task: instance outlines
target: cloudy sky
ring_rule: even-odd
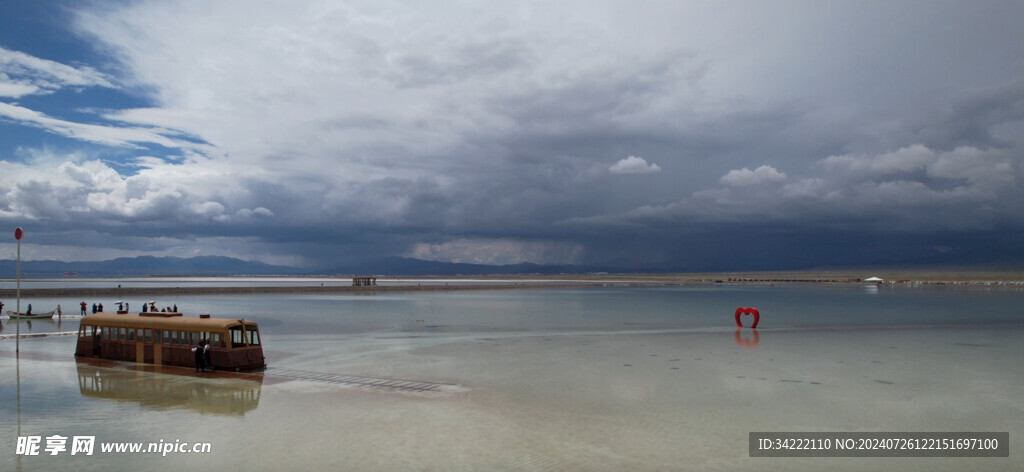
[[[1022,254],[1024,244],[1024,3],[1017,1],[702,1],[414,2],[311,0],[187,0],[83,2],[5,2],[0,11],[0,222],[10,236],[0,243],[0,259],[15,258],[13,228],[24,227],[23,258],[77,261],[141,255],[219,255],[309,267],[388,255],[471,263],[563,263],[702,270],[852,264],[975,253],[993,248]]]

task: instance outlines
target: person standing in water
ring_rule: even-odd
[[[194,354],[194,359],[196,372],[199,372],[205,370],[204,362],[205,358],[205,351],[204,347],[207,340],[201,340],[197,346],[192,349]]]
[[[204,341],[203,352],[203,362],[204,366],[203,371],[211,371],[212,369],[211,361],[210,356],[211,356],[210,349],[210,345],[209,341]]]

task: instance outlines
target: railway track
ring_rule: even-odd
[[[457,387],[456,385],[432,382],[369,377],[289,369],[278,369],[270,368],[265,372],[265,377],[278,377],[297,380],[304,380],[354,386],[365,387],[380,390],[406,392],[443,392]]]

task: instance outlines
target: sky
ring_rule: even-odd
[[[0,243],[0,259],[15,259],[14,227],[24,227],[23,260],[89,261],[144,255],[185,257],[219,255],[310,269],[382,256],[484,264],[566,264],[687,271],[820,267],[948,258],[970,261],[979,254],[1024,258],[1024,1],[907,1],[453,1],[219,0],[101,1],[15,0],[0,4],[0,225],[12,233]]]

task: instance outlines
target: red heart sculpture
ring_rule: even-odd
[[[738,327],[743,327],[740,317],[742,315],[753,315],[754,321],[750,328],[756,328],[759,322],[760,316],[758,309],[750,307],[739,307],[735,312],[735,322]]]

